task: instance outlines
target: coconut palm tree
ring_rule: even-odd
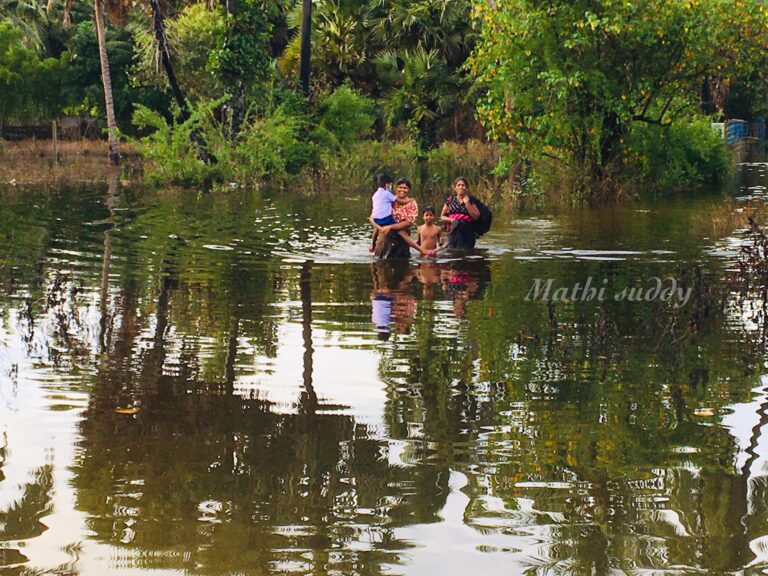
[[[113,19],[124,18],[129,5],[127,0],[94,0],[94,20],[98,43],[100,63],[105,102],[105,109],[107,120],[108,144],[108,157],[111,164],[118,165],[120,161],[118,132],[117,128],[107,47],[104,15],[105,9]],[[63,0],[63,22],[66,27],[70,21],[70,14],[75,0]],[[56,0],[49,0],[48,11],[50,12]]]
[[[300,83],[304,96],[309,96],[310,69],[311,49],[312,5],[312,0],[302,0],[302,15],[300,57]]]
[[[342,84],[347,79],[352,79],[353,83],[367,92],[371,91],[373,71],[371,56],[378,48],[372,44],[367,22],[367,7],[365,3],[354,0],[314,0],[312,11],[311,38],[311,60],[312,76],[318,78],[321,84],[335,86]],[[300,53],[302,37],[300,33],[302,12],[301,6],[297,6],[288,13],[287,22],[289,28],[296,31],[279,60],[279,67],[287,77],[300,69]]]
[[[108,156],[111,164],[116,165],[120,164],[119,142],[115,115],[111,80],[106,43],[104,16],[104,5],[103,0],[94,0],[95,20],[95,24],[97,35],[103,87],[104,88],[105,108],[107,119],[108,149]]]

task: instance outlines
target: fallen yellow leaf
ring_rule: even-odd
[[[139,412],[139,409],[135,407],[130,407],[126,408],[117,408],[115,409],[115,413],[120,414],[131,415],[135,414]]]

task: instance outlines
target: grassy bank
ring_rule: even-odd
[[[294,127],[286,133],[283,119],[235,147],[210,136],[215,132],[208,130],[211,151],[218,161],[206,163],[199,158],[186,130],[178,131],[166,125],[145,140],[123,143],[123,173],[131,180],[144,179],[147,185],[217,191],[266,185],[271,189],[310,195],[332,192],[353,195],[369,193],[374,175],[382,171],[412,179],[415,193],[432,198],[449,193],[454,179],[461,175],[469,179],[471,192],[493,205],[513,207],[551,205],[580,202],[574,191],[579,184],[577,172],[569,164],[546,157],[534,163],[510,162],[512,150],[506,145],[476,140],[461,142],[446,141],[424,154],[409,140],[353,139],[351,125],[346,134],[336,135],[331,144],[323,144],[319,135],[313,140],[299,137]],[[737,158],[704,122],[657,131],[644,128],[628,135],[622,159],[610,167],[610,174],[600,185],[608,191],[589,194],[591,198],[631,199],[649,194],[664,194],[717,187],[733,171]],[[30,141],[22,142],[0,142],[0,181],[30,184],[57,181],[103,181],[106,171],[106,144],[100,141],[59,142],[58,161],[54,162],[52,141]]]
[[[247,172],[223,174],[219,181],[207,184],[212,191],[230,189],[229,182],[237,182],[242,188],[266,183],[272,189],[296,191],[312,195],[330,191],[347,194],[367,191],[375,174],[384,169],[399,178],[405,176],[412,180],[415,187],[428,193],[449,192],[454,177],[465,176],[473,185],[473,193],[485,199],[506,200],[508,179],[494,176],[493,171],[501,156],[500,147],[491,144],[472,140],[464,143],[446,142],[428,154],[426,159],[420,161],[415,147],[409,142],[362,141],[352,145],[347,154],[326,156],[318,167],[305,167],[296,174],[283,173],[252,178]],[[9,142],[0,140],[0,183],[37,184],[59,181],[98,181],[104,179],[108,168],[105,142],[89,140],[59,142],[57,159],[54,163],[54,149],[52,140],[36,140]],[[158,160],[143,158],[129,142],[121,146],[122,161],[121,170],[137,180],[147,176],[147,184],[178,187],[198,190],[207,183],[201,181],[173,182],[173,174],[158,166]],[[196,159],[180,159],[176,157],[173,162],[198,163]],[[214,164],[209,170],[218,170]]]
[[[108,171],[108,167],[105,142],[92,140],[70,141],[58,141],[57,154],[54,158],[54,146],[52,140],[32,140],[17,142],[0,141],[0,184],[25,185],[48,184],[52,182],[93,182],[105,180]],[[121,150],[123,161],[122,171],[133,176],[141,168],[141,159],[130,146],[126,145]]]

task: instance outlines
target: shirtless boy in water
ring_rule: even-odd
[[[424,224],[418,227],[417,231],[418,235],[418,243],[421,248],[430,252],[437,250],[439,246],[443,244],[443,239],[441,235],[441,227],[435,224],[435,212],[433,207],[429,206],[424,209],[423,216]]]

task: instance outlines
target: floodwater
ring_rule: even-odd
[[[243,191],[211,196],[122,188],[114,178],[110,184],[38,188],[0,187],[0,574],[365,574],[768,574],[768,390],[764,291],[734,291],[728,279],[738,268],[745,231],[713,232],[713,212],[726,200],[716,196],[639,203],[611,209],[518,215],[500,214],[476,253],[446,256],[433,262],[374,263],[367,254],[366,197],[329,199]],[[765,164],[747,165],[734,205],[765,195]],[[554,302],[526,299],[538,280],[542,291],[548,279]],[[654,288],[657,278],[676,290],[651,295],[628,288]],[[573,286],[590,280],[594,298],[574,296]]]

